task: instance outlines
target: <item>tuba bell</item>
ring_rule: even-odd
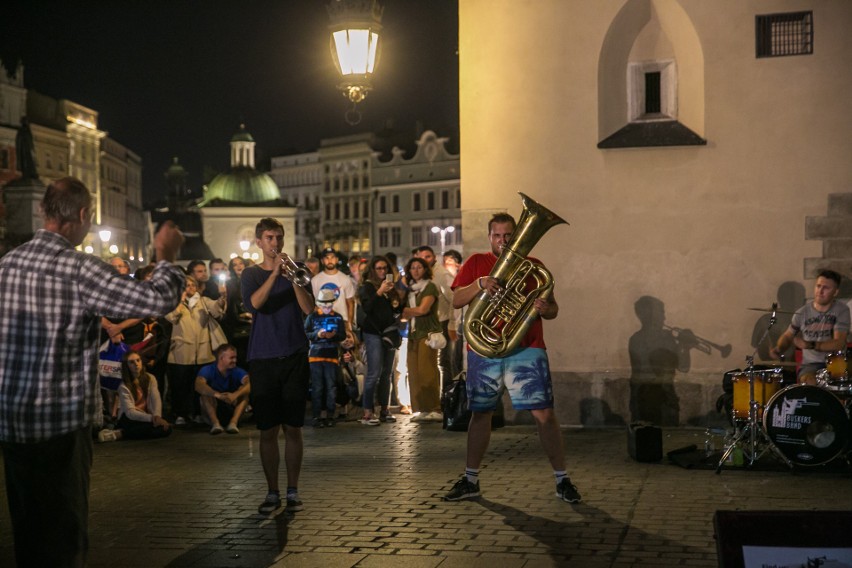
[[[484,291],[477,295],[470,303],[465,318],[464,335],[473,350],[483,357],[498,358],[505,356],[518,347],[532,324],[538,315],[534,309],[535,299],[549,297],[553,287],[553,275],[542,266],[527,259],[527,255],[544,234],[553,226],[567,222],[523,193],[519,193],[522,199],[524,209],[510,240],[502,251],[489,276],[500,280],[503,289],[500,294],[493,296]]]

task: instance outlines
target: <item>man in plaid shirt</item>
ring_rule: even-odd
[[[82,181],[68,177],[56,181],[47,187],[42,203],[44,223],[33,239],[0,258],[0,447],[3,451],[7,497],[12,520],[18,566],[84,566],[88,547],[87,521],[89,480],[92,461],[92,424],[101,417],[97,364],[101,316],[117,318],[139,318],[166,313],[177,305],[186,280],[182,271],[172,265],[184,238],[173,222],[163,225],[154,239],[158,262],[150,281],[137,281],[121,276],[113,267],[93,256],[75,250],[91,229],[92,197]]]

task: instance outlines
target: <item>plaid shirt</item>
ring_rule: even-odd
[[[0,440],[17,443],[41,442],[93,423],[100,401],[97,365],[101,316],[120,318],[134,318],[164,314],[175,307],[185,286],[185,277],[182,271],[166,262],[159,262],[150,281],[142,282],[120,276],[116,270],[96,257],[76,251],[67,239],[54,232],[39,229],[32,240],[11,251],[0,260]]]

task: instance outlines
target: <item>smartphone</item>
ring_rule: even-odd
[[[227,274],[225,273],[221,273],[218,275],[218,279],[220,283],[220,284],[224,284],[226,282],[227,278]]]
[[[387,274],[386,277],[386,282],[391,283],[393,283],[393,275],[391,274]]]

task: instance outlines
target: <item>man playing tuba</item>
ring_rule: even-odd
[[[517,348],[500,358],[489,358],[469,349],[466,385],[470,408],[472,415],[468,431],[466,471],[442,499],[454,501],[480,496],[479,469],[490,440],[492,414],[496,408],[501,388],[505,385],[515,409],[530,411],[536,422],[541,442],[553,468],[557,484],[556,493],[559,498],[570,503],[578,503],[582,498],[567,475],[562,435],[555,415],[552,384],[543,336],[542,319],[553,319],[558,315],[559,307],[552,294],[548,297],[534,299],[533,310],[538,314]],[[474,254],[463,264],[452,285],[454,291],[453,308],[461,308],[469,304],[485,290],[491,298],[502,292],[504,284],[496,278],[489,276],[517,227],[513,216],[499,212],[488,222],[488,232],[491,248],[491,252]],[[542,265],[537,259],[528,257],[530,261]]]

